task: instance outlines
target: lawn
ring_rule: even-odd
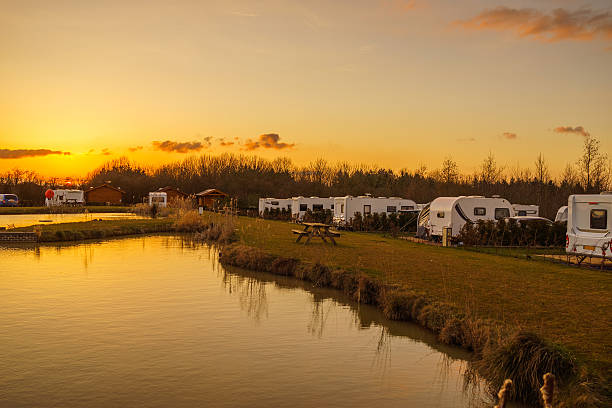
[[[31,214],[41,214],[53,212],[54,213],[78,213],[83,212],[86,210],[91,213],[120,213],[131,212],[134,210],[129,206],[92,206],[60,207],[54,207],[50,212],[50,208],[45,206],[40,206],[38,207],[0,207],[0,215]]]
[[[610,272],[566,266],[542,260],[528,260],[456,248],[445,248],[415,243],[371,233],[343,232],[335,247],[314,239],[308,245],[296,244],[291,231],[296,226],[287,222],[240,218],[238,225],[238,234],[243,243],[263,249],[272,254],[349,269],[356,269],[417,291],[430,298],[451,303],[468,313],[484,318],[492,318],[536,333],[545,338],[564,345],[590,366],[602,370],[609,375],[612,361],[612,276]]]

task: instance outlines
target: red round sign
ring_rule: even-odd
[[[47,189],[45,193],[45,197],[48,199],[52,199],[54,196],[54,191],[50,189]]]

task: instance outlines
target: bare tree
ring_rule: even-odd
[[[503,167],[498,165],[493,154],[490,151],[489,154],[483,161],[481,165],[480,172],[478,175],[479,181],[487,185],[491,185],[496,183],[496,182],[500,181],[503,171]]]
[[[550,180],[550,174],[548,166],[546,162],[542,153],[537,156],[535,163],[535,177],[537,182],[544,184],[548,183]]]
[[[444,183],[456,183],[459,178],[459,172],[457,163],[449,156],[444,159],[439,174],[440,180]]]
[[[570,163],[568,163],[561,174],[559,181],[559,185],[574,186],[579,183],[579,177],[576,169],[574,165]]]
[[[587,136],[584,141],[583,152],[577,163],[578,170],[580,179],[583,186],[586,191],[595,191],[599,189],[607,183],[606,177],[607,175],[607,155],[600,153],[600,144],[599,140],[591,136]]]

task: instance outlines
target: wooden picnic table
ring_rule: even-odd
[[[336,231],[332,231],[329,229],[333,226],[331,225],[320,223],[303,223],[305,229],[301,230],[292,230],[293,234],[298,235],[298,239],[297,237],[296,242],[298,244],[303,237],[308,237],[304,243],[306,244],[314,237],[318,237],[327,243],[327,239],[329,239],[333,245],[337,245],[334,238],[341,235]]]

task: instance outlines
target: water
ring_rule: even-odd
[[[90,221],[93,219],[111,220],[116,219],[139,219],[144,217],[142,217],[132,213],[77,213],[75,214],[26,214],[0,215],[0,227],[22,227],[41,224],[68,223]]]
[[[294,279],[222,267],[215,261],[215,251],[205,246],[195,247],[172,235],[111,240],[106,242],[53,246],[0,248],[0,407],[305,407],[322,406],[345,407],[477,407],[488,395],[477,387],[464,390],[464,373],[469,355],[462,350],[438,344],[432,334],[414,325],[386,320],[376,309],[349,301],[338,291],[316,288]]]

